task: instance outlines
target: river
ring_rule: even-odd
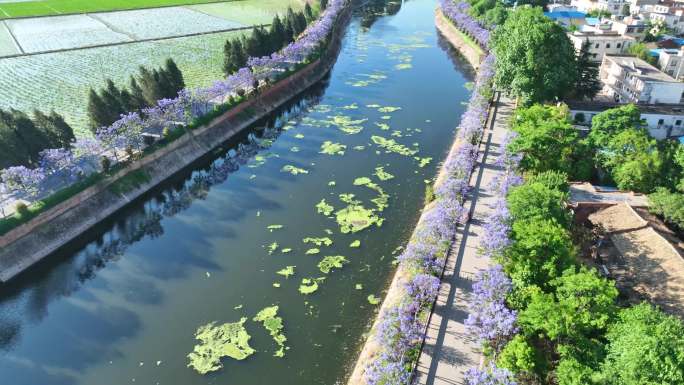
[[[472,70],[438,36],[434,26],[434,0],[409,0],[402,4],[376,1],[357,6],[336,65],[325,80],[240,136],[206,157],[37,266],[0,288],[0,377],[3,383],[17,385],[104,385],[139,384],[184,385],[215,384],[344,384],[379,305],[370,304],[367,296],[383,297],[394,270],[393,260],[409,236],[422,208],[426,184],[433,178],[452,141],[456,125],[468,99]],[[225,358],[222,369],[203,376],[187,366],[197,328],[215,320],[218,324],[237,321],[247,316],[245,326],[256,353],[241,361]],[[262,325],[251,320],[262,308],[278,304],[289,348],[282,359],[273,356],[277,346]],[[334,215],[354,200],[382,221],[358,232],[344,234]],[[349,263],[325,275],[316,265],[327,255],[344,255]],[[306,296],[298,291],[302,278],[322,278],[317,291]],[[346,145],[344,155],[320,153],[324,141]],[[305,237],[329,237],[334,244],[317,246],[303,243]],[[323,199],[335,208],[328,217],[317,212],[316,204]],[[293,265],[295,275],[287,278],[275,272]],[[287,165],[306,171],[295,175],[282,170]],[[311,248],[320,248],[320,254],[305,254]],[[361,247],[349,247],[357,239]]]

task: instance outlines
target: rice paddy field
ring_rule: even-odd
[[[87,135],[87,94],[90,88],[100,88],[109,77],[118,85],[126,85],[130,76],[137,73],[139,66],[154,67],[161,66],[168,57],[173,58],[183,72],[187,85],[191,87],[204,86],[222,77],[223,46],[226,39],[238,36],[246,31],[232,31],[159,40],[135,42],[109,46],[13,57],[0,58],[0,109],[12,108],[27,111],[37,108],[45,111],[54,110],[64,116],[80,135]],[[84,45],[125,42],[136,39],[158,38],[227,28],[269,23],[275,14],[284,14],[288,6],[301,8],[302,4],[299,0],[246,0],[194,6],[190,8],[169,8],[135,11],[137,19],[128,19],[116,13],[100,13],[86,21],[63,22],[58,19],[85,17],[81,15],[6,21],[0,24],[0,55],[16,53],[16,48],[5,28],[5,23],[11,26],[15,35],[25,49],[37,50],[72,48]],[[57,19],[55,23],[40,24],[35,21],[48,21]],[[177,23],[184,16],[186,23]],[[113,29],[107,26],[118,26]]]
[[[193,4],[199,4],[212,2],[212,0],[146,0],[142,1],[134,0],[46,0],[39,1],[27,0],[0,0],[0,19],[37,16],[44,16],[66,14],[74,14],[90,12],[98,12],[133,9],[149,8]]]

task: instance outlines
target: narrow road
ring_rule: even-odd
[[[429,322],[426,340],[418,362],[416,377],[413,383],[421,385],[464,384],[464,371],[479,364],[481,355],[478,344],[467,335],[464,322],[467,317],[467,303],[474,274],[488,266],[489,260],[479,256],[478,251],[483,230],[482,226],[490,214],[496,198],[490,187],[492,179],[502,171],[495,165],[506,130],[508,120],[513,110],[514,102],[501,94],[500,99],[494,104],[492,118],[485,132],[479,151],[478,162],[470,185],[471,189],[466,205],[470,210],[471,219],[465,226],[459,229],[456,240],[449,256],[437,301]]]

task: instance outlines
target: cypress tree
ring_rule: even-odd
[[[313,21],[314,19],[314,17],[312,9],[308,2],[305,4],[304,11],[304,16],[305,14],[307,24]]]
[[[151,71],[142,66],[141,66],[139,70],[140,71],[139,84],[142,90],[143,97],[147,106],[151,106],[156,105],[157,101],[165,96],[162,88],[160,88],[158,71],[155,69]]]
[[[30,160],[28,153],[21,140],[16,134],[14,127],[14,120],[9,112],[0,110],[0,168],[4,168],[8,167],[21,165],[28,166]]]
[[[306,18],[303,12],[298,12],[295,14],[297,29],[297,35],[301,34],[306,28],[308,23]]]
[[[107,115],[108,116],[107,108],[104,102],[100,96],[91,88],[89,92],[88,101],[87,113],[89,121],[89,128],[94,134],[97,133],[97,130],[104,126],[108,125],[107,120],[108,120]]]
[[[61,147],[65,147],[75,140],[75,136],[72,128],[64,119],[61,115],[57,113],[53,110],[48,117],[48,121],[50,122],[51,128],[54,132],[56,137],[57,137]]]
[[[271,51],[274,52],[280,50],[285,44],[286,38],[285,34],[286,34],[285,28],[279,16],[276,14],[273,19],[270,29],[271,47]]]
[[[233,72],[234,72],[241,68],[246,66],[247,62],[248,56],[245,50],[245,47],[242,40],[235,39],[232,45],[232,49],[231,58],[234,68]]]
[[[292,33],[292,40],[295,40],[298,35],[299,35],[297,18],[294,12],[291,7],[288,7],[286,19],[290,30]]]
[[[320,10],[322,11],[326,9],[327,7],[328,0],[320,0]]]
[[[103,102],[106,108],[106,112],[108,113],[108,117],[107,121],[104,125],[108,125],[119,119],[121,114],[125,113],[124,107],[121,103],[121,92],[116,86],[111,79],[108,79],[106,88],[101,91],[100,95]]]
[[[588,98],[592,100],[601,89],[602,85],[599,79],[599,64],[591,60],[589,49],[589,42],[585,41],[582,46],[580,53],[576,59],[578,74],[573,97],[580,99]]]
[[[175,98],[180,91],[185,88],[184,78],[181,71],[176,64],[172,58],[167,58],[165,65],[165,70],[167,75],[170,80],[171,84],[171,89],[173,90],[173,94],[172,98]]]
[[[32,164],[38,164],[39,158],[39,153],[43,150],[50,147],[50,139],[45,133],[39,130],[31,119],[24,113],[20,111],[12,109],[10,112],[12,121],[12,127],[26,150],[29,161]]]
[[[130,76],[130,96],[131,96],[129,108],[132,111],[139,111],[143,109],[147,106],[143,93],[142,89],[135,78],[136,77]]]
[[[224,45],[224,52],[223,71],[225,76],[227,77],[234,72],[234,65],[232,59],[233,50],[233,46],[231,42],[231,39],[227,39]]]

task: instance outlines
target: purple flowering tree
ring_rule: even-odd
[[[512,373],[505,369],[496,367],[493,363],[491,363],[482,368],[472,368],[467,370],[465,374],[467,385],[516,385],[516,383],[513,379]]]

